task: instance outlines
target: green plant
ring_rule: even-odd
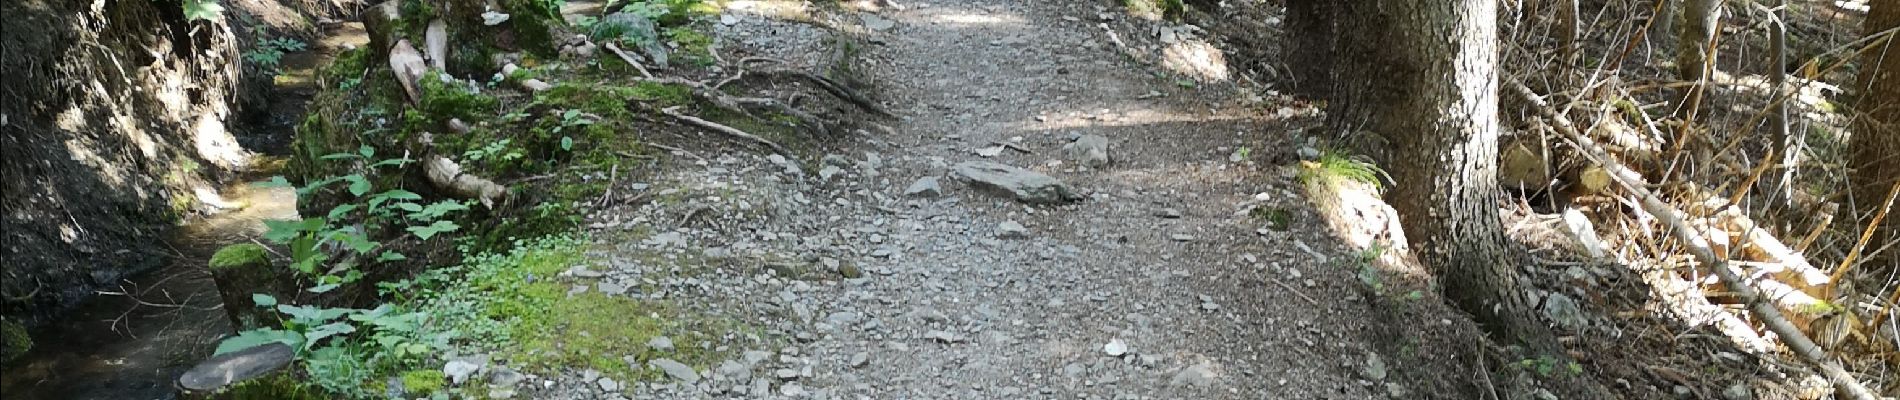
[[[286,53],[301,51],[306,48],[306,43],[290,38],[274,38],[259,41],[254,48],[244,51],[242,57],[273,75],[281,73],[281,64],[282,58]]]
[[[1319,184],[1330,186],[1344,182],[1356,182],[1369,185],[1375,190],[1383,189],[1383,182],[1390,180],[1389,176],[1377,166],[1367,161],[1360,160],[1340,152],[1327,150],[1323,152],[1317,161],[1301,161],[1302,167],[1296,177],[1299,182],[1310,185]]]
[[[463,157],[471,161],[481,161],[485,159],[493,159],[505,161],[513,161],[525,156],[517,149],[509,147],[511,143],[511,139],[502,139],[477,148],[473,148],[464,152]]]
[[[377,233],[396,227],[422,240],[460,228],[455,223],[440,219],[449,213],[468,209],[467,205],[455,200],[443,200],[424,205],[420,195],[403,189],[394,189],[372,193],[373,185],[363,173],[357,173],[320,179],[296,190],[300,199],[334,184],[342,183],[355,201],[339,204],[323,215],[296,220],[267,220],[265,239],[290,247],[292,267],[302,273],[317,276],[319,284],[308,291],[322,293],[359,279],[362,273],[355,268],[366,259],[378,262],[397,261],[407,259],[401,252],[382,249],[382,243],[373,239]],[[374,147],[362,146],[354,153],[338,153],[322,156],[322,160],[348,162],[369,162],[363,169],[372,170],[383,167],[400,167],[414,161],[406,158],[375,160]],[[291,186],[283,177],[274,177],[266,186]],[[332,252],[327,249],[335,249],[342,257],[332,264]],[[353,219],[362,223],[347,223]]]
[[[1532,371],[1543,377],[1561,376],[1566,373],[1572,376],[1583,374],[1582,366],[1574,361],[1565,361],[1546,355],[1522,360],[1510,365],[1515,369]]]
[[[221,18],[224,8],[214,0],[185,0],[181,2],[181,6],[188,21],[197,21],[201,20],[212,21]]]
[[[578,109],[571,109],[564,111],[561,115],[560,125],[553,129],[553,133],[558,134],[562,134],[563,130],[573,127],[582,127],[594,124],[594,121],[588,118]],[[573,147],[573,138],[569,135],[563,135],[560,142],[560,146],[563,151],[571,151]]]

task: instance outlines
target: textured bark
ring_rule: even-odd
[[[1855,210],[1863,224],[1882,207],[1881,201],[1900,179],[1900,99],[1900,68],[1900,44],[1890,38],[1863,55],[1860,65],[1860,76],[1854,88],[1859,94],[1855,107],[1858,114],[1854,119],[1850,159],[1854,168],[1851,178]],[[1865,22],[1864,31],[1869,36],[1900,26],[1900,0],[1875,0]],[[1877,248],[1900,236],[1900,219],[1889,215],[1869,247]],[[1890,269],[1900,262],[1900,254],[1891,251],[1875,256],[1886,262],[1868,262],[1868,266],[1885,265]]]
[[[1715,55],[1710,51],[1720,17],[1721,0],[1686,0],[1683,4],[1683,21],[1679,35],[1676,65],[1679,79],[1689,82],[1699,82],[1707,76]],[[1705,90],[1704,86],[1699,84],[1684,88],[1680,94],[1677,110],[1680,115],[1689,116],[1698,111]]]
[[[1532,303],[1525,295],[1515,267],[1521,263],[1502,231],[1498,211],[1498,47],[1495,2],[1483,0],[1384,0],[1347,2],[1341,12],[1341,33],[1358,36],[1342,39],[1341,65],[1346,67],[1339,81],[1355,88],[1343,99],[1370,129],[1390,139],[1390,171],[1397,184],[1387,197],[1399,212],[1406,236],[1422,259],[1445,283],[1445,295],[1460,308],[1473,314],[1490,334],[1502,341],[1527,345],[1539,353],[1552,354],[1557,348],[1552,335],[1531,313]]]
[[[1286,0],[1286,15],[1287,27],[1283,47],[1287,49],[1286,60],[1290,67],[1295,94],[1314,99],[1326,99],[1332,84],[1333,64],[1333,51],[1331,42],[1335,36],[1334,19],[1332,13],[1336,6],[1333,0]]]

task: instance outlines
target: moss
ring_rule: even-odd
[[[428,395],[437,392],[446,386],[446,375],[440,370],[413,370],[401,373],[400,378],[407,393],[419,395]]]
[[[8,318],[0,317],[0,363],[10,362],[22,356],[31,350],[34,343],[30,335],[23,325]]]
[[[267,377],[254,379],[238,383],[209,397],[215,400],[316,400],[332,398],[313,386],[296,380],[287,374],[275,374]]]
[[[712,66],[716,61],[712,56],[711,47],[714,41],[712,37],[704,33],[695,30],[690,27],[677,27],[665,30],[666,37],[679,46],[679,52],[688,63],[702,67]]]
[[[429,118],[424,121],[408,121],[412,123],[431,121],[445,121],[456,118],[464,119],[465,122],[492,115],[498,103],[497,98],[471,90],[461,85],[426,77],[420,80],[421,97],[418,108]]]
[[[551,23],[560,23],[561,19],[558,8],[553,7],[553,2],[535,0],[502,0],[502,6],[512,17],[506,23],[513,34],[514,46],[531,54],[552,59],[556,53]]]
[[[1325,151],[1317,161],[1301,161],[1301,169],[1296,177],[1298,181],[1308,184],[1325,184],[1330,185],[1341,180],[1363,183],[1371,186],[1376,189],[1382,186],[1381,176],[1386,175],[1376,166],[1368,162],[1355,159],[1345,154],[1333,151]]]
[[[270,262],[266,250],[263,246],[253,243],[244,243],[225,246],[216,251],[209,261],[209,267],[215,270],[233,268],[260,267],[268,266]]]

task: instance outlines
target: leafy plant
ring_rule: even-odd
[[[281,62],[284,55],[291,52],[303,51],[306,47],[306,43],[290,38],[273,38],[259,41],[255,47],[242,53],[244,59],[255,64],[274,75],[281,73]]]
[[[464,152],[463,157],[471,161],[481,161],[485,159],[496,159],[504,161],[511,161],[519,159],[525,156],[518,150],[510,147],[511,139],[502,139],[491,143],[479,148],[473,148]]]
[[[591,125],[595,122],[583,115],[579,109],[569,109],[562,113],[560,125],[555,128],[552,132],[556,134],[561,134],[565,129],[573,127],[581,127]],[[560,144],[562,151],[571,151],[573,146],[573,140],[571,136],[563,134]]]
[[[184,0],[181,4],[184,14],[188,21],[197,21],[201,20],[214,21],[222,17],[224,8],[214,0]]]

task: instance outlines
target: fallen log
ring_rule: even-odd
[[[1559,132],[1576,144],[1585,156],[1606,169],[1614,181],[1638,199],[1645,210],[1665,226],[1687,247],[1698,262],[1712,266],[1714,272],[1746,301],[1748,309],[1796,355],[1819,368],[1824,376],[1834,385],[1839,395],[1851,400],[1878,400],[1876,396],[1785,317],[1765,296],[1752,279],[1745,279],[1712,251],[1704,237],[1687,226],[1682,212],[1667,204],[1649,190],[1641,175],[1616,161],[1590,138],[1578,132],[1568,119],[1556,112],[1544,99],[1519,82],[1514,81],[1509,84],[1513,92],[1533,105],[1541,115],[1552,120]]]

